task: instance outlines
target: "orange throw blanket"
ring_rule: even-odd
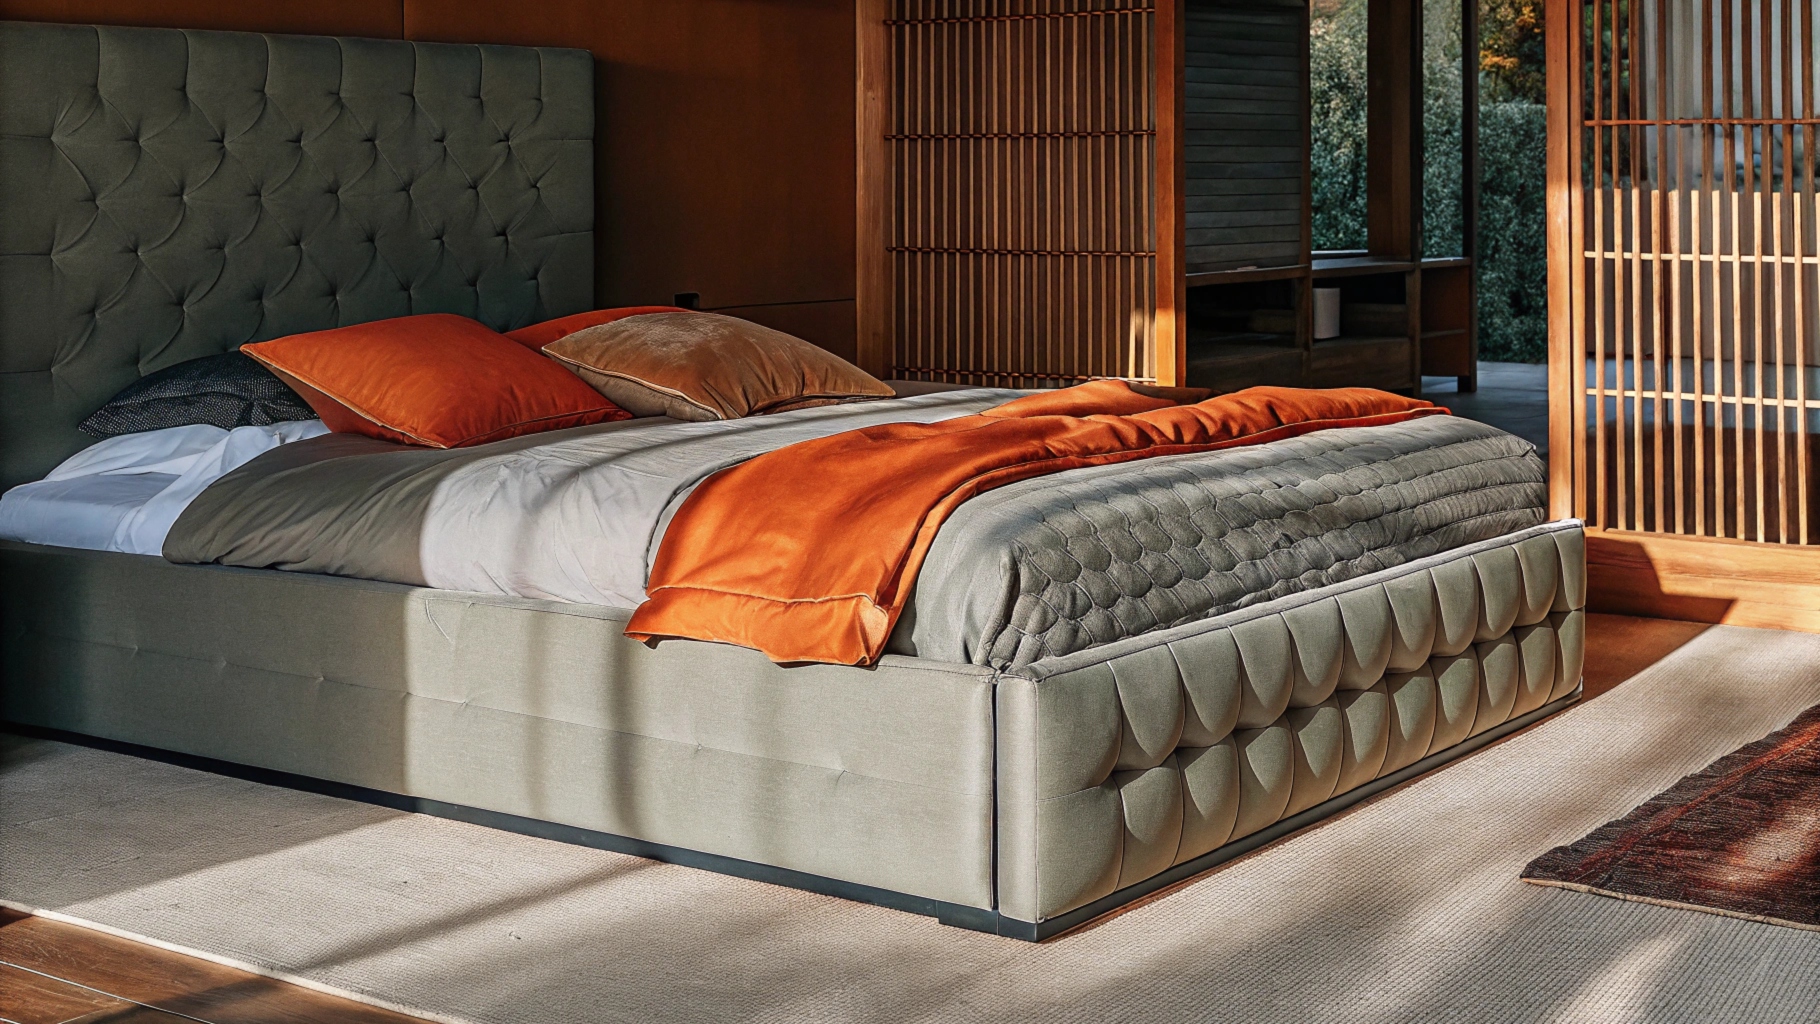
[[[932,423],[897,423],[859,429],[787,446],[717,473],[702,483],[673,517],[656,557],[645,601],[634,613],[625,635],[642,640],[678,636],[757,648],[774,660],[865,665],[880,657],[937,531],[955,507],[977,494],[1021,479],[1081,467],[1263,443],[1323,429],[1393,423],[1448,411],[1421,401],[1363,388],[1322,390],[1258,387],[1185,405],[1108,380],[1024,397],[976,415]]]

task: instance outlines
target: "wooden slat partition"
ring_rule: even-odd
[[[1172,87],[1170,69],[1157,67],[1157,10],[1145,0],[867,0],[860,5],[860,59],[886,65],[880,77],[863,65],[860,117],[861,201],[883,211],[872,231],[862,208],[860,238],[862,349],[870,342],[879,368],[898,378],[1023,387],[1055,386],[1100,377],[1159,379],[1158,329],[1175,335],[1175,320],[1158,312],[1158,79]],[[1160,376],[1175,376],[1172,338]]]
[[[1787,545],[1819,544],[1815,432],[1820,426],[1820,358],[1815,314],[1820,295],[1815,176],[1815,0],[1561,0],[1551,5],[1551,218],[1553,237],[1556,368],[1572,380],[1554,392],[1571,468],[1556,475],[1556,510],[1581,516],[1594,528]]]

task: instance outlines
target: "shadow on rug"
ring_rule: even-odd
[[[1568,846],[1558,847],[1529,863],[1520,875],[1524,881],[1820,932],[1820,705],[1803,712],[1787,727],[1726,756],[1634,810]]]

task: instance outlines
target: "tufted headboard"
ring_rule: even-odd
[[[0,22],[0,488],[37,478],[90,441],[75,425],[139,375],[255,340],[415,313],[452,311],[504,330],[591,307],[593,280],[593,65],[581,50]]]

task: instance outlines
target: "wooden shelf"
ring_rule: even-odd
[[[1291,266],[1273,267],[1253,267],[1214,271],[1190,271],[1186,276],[1186,287],[1243,283],[1300,278],[1309,272],[1308,264],[1296,264]]]
[[[1318,351],[1325,348],[1335,348],[1349,346],[1395,344],[1407,344],[1409,340],[1406,336],[1396,335],[1343,335],[1336,338],[1318,340],[1314,342],[1314,348]]]
[[[1316,258],[1312,261],[1311,274],[1316,279],[1406,272],[1417,269],[1420,264],[1405,260],[1392,260],[1369,256],[1348,256],[1342,257]]]
[[[1421,270],[1433,270],[1460,269],[1471,267],[1474,261],[1471,257],[1451,257],[1447,258],[1426,258],[1421,261]]]
[[[1295,335],[1290,333],[1263,331],[1225,331],[1191,328],[1189,335],[1190,346],[1287,348],[1297,348]]]

